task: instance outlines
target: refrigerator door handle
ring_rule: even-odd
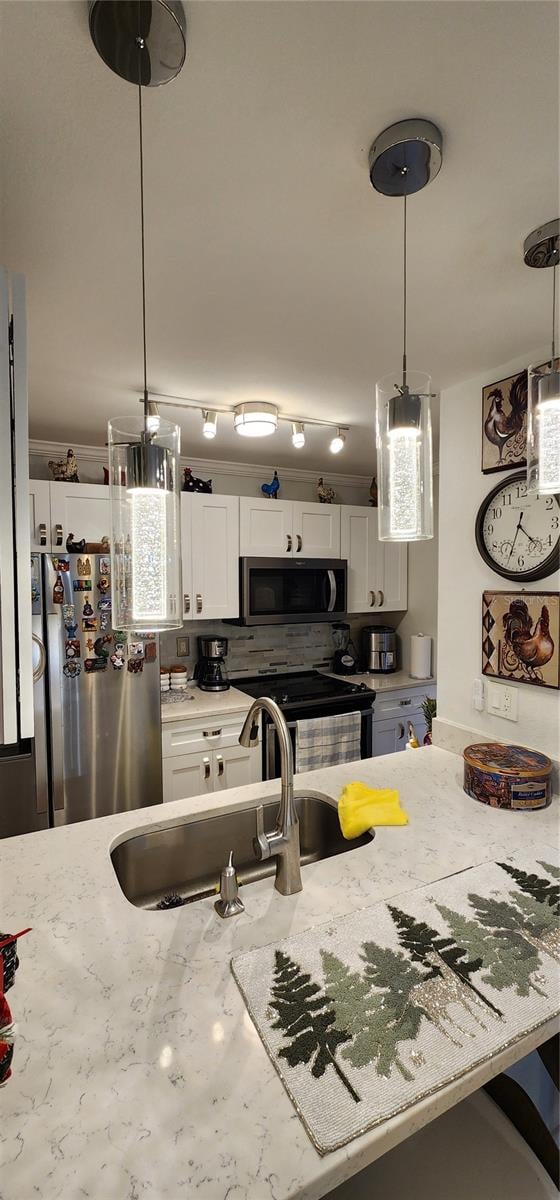
[[[62,699],[61,690],[63,677],[62,670],[62,652],[60,634],[60,617],[58,613],[49,613],[46,618],[47,630],[50,705],[51,721],[51,782],[53,805],[55,812],[65,808],[64,793],[62,711]]]
[[[44,643],[40,637],[34,633],[32,635],[32,641],[39,647],[39,662],[36,668],[33,669],[33,682],[36,683],[40,681],[45,673],[46,665],[46,651]]]

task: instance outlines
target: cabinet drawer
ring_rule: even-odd
[[[426,695],[435,696],[435,687],[431,686],[419,687],[405,691],[393,692],[377,692],[374,704],[374,721],[398,717],[402,714],[405,718],[411,712],[420,710],[422,702]]]
[[[235,745],[238,741],[244,719],[244,714],[237,714],[233,716],[215,717],[204,720],[186,720],[175,722],[167,722],[162,728],[162,757],[166,758],[193,753],[207,753],[213,750]]]

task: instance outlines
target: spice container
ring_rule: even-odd
[[[546,755],[521,746],[498,743],[482,743],[468,746],[463,752],[464,764],[464,790],[469,796],[492,807],[516,810],[535,810],[543,808],[551,803],[551,761]]]

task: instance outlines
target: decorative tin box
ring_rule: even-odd
[[[464,751],[464,790],[470,797],[493,807],[517,810],[533,810],[543,808],[551,803],[551,760],[545,755],[521,746],[496,743],[483,743],[467,746]]]

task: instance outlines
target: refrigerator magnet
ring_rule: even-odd
[[[99,569],[101,575],[110,575],[111,571],[111,565],[109,557],[101,556],[99,563]]]
[[[141,673],[143,670],[143,658],[139,658],[133,659],[129,658],[127,664],[128,671],[132,673]]]
[[[109,657],[109,647],[112,641],[112,637],[109,635],[105,635],[99,637],[94,640],[93,647],[94,654],[98,657],[107,658]]]
[[[111,611],[111,596],[102,596],[97,602],[97,609],[101,611]]]
[[[74,639],[78,630],[78,624],[74,621],[65,621],[65,631],[67,635],[68,640]]]
[[[145,652],[144,657],[146,662],[151,662],[156,661],[157,657],[157,646],[155,642],[149,641],[145,646]]]
[[[82,614],[83,617],[94,617],[94,611],[92,606],[87,597],[83,605]]]
[[[144,658],[144,643],[141,641],[129,641],[128,646],[128,659],[136,659],[140,660]]]
[[[71,638],[65,639],[65,655],[66,659],[74,659],[80,657],[80,643],[79,639]]]
[[[53,558],[53,565],[56,571],[61,572],[68,572],[70,568],[70,564],[68,559],[62,558]]]
[[[100,630],[104,631],[110,628],[110,615],[106,612],[101,612],[99,619],[99,626]]]
[[[104,658],[87,658],[84,662],[84,668],[87,674],[102,670],[105,670],[107,665],[107,660]]]
[[[61,576],[58,573],[53,588],[53,593],[52,598],[53,604],[62,604],[64,600],[64,587]]]
[[[66,677],[73,678],[78,676],[81,672],[81,663],[75,659],[72,659],[65,662],[63,666],[63,673]]]
[[[125,660],[122,654],[123,653],[115,652],[110,656],[110,661],[113,669],[118,670],[123,669]]]
[[[79,578],[73,580],[73,589],[75,592],[92,591],[92,583],[91,579],[85,579]]]
[[[77,563],[77,570],[78,576],[85,577],[91,576],[91,563],[89,557],[83,559],[79,556]]]
[[[75,608],[74,604],[64,604],[62,610],[63,619],[65,623],[73,620],[75,613]]]
[[[110,577],[106,574],[101,574],[98,581],[97,586],[98,589],[102,595],[107,595],[110,589]]]
[[[97,618],[93,617],[86,617],[82,619],[82,632],[96,632],[98,628],[98,622]]]

